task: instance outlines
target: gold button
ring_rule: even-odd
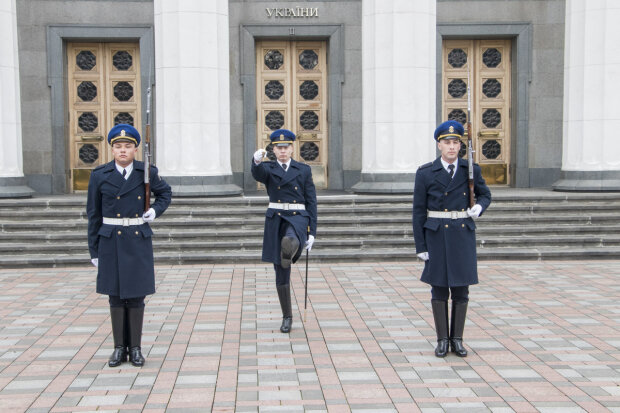
[[[462,211],[465,211],[463,208]]]
[[[120,217],[122,215],[119,213],[117,213],[117,217]]]
[[[135,234],[138,235],[140,233],[137,231],[135,231]]]
[[[293,189],[297,190],[299,188],[297,186]]]
[[[138,217],[139,216],[136,212],[135,216]]]
[[[282,200],[278,200],[278,203],[282,202],[280,201]]]
[[[121,199],[120,198],[120,196],[117,196],[117,200]]]
[[[448,212],[448,209],[443,210],[446,212]]]
[[[450,227],[446,224],[445,227],[446,228]]]
[[[140,200],[141,198],[141,196],[136,197]]]
[[[120,230],[116,233],[119,235],[121,235],[121,231]]]
[[[277,189],[280,190],[280,186],[278,186]]]
[[[445,192],[445,196],[449,195],[448,194],[448,192]]]
[[[293,212],[293,215],[296,215],[296,212]]]
[[[296,203],[296,200],[294,200],[293,203]]]
[[[279,217],[281,214],[279,211],[278,213]]]
[[[466,193],[464,191],[463,195],[466,196]]]
[[[465,227],[464,223],[463,225],[462,223],[462,227]]]

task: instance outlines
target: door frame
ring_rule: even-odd
[[[256,192],[256,183],[251,174],[250,165],[255,150],[257,133],[256,78],[256,40],[283,40],[292,41],[323,40],[327,41],[327,72],[328,104],[327,108],[328,134],[328,190],[344,190],[342,136],[342,85],[344,81],[344,25],[303,25],[241,24],[240,29],[240,79],[243,90],[243,158],[244,162],[243,177],[243,189],[247,192]]]
[[[119,42],[130,41],[139,43],[141,68],[140,67],[141,101],[145,103],[149,80],[149,68],[151,72],[151,86],[155,85],[154,38],[154,31],[152,25],[120,26],[62,25],[49,25],[47,29],[47,51],[48,85],[51,90],[52,169],[52,194],[62,194],[70,192],[66,185],[66,177],[68,166],[68,151],[66,139],[68,126],[67,113],[68,109],[67,84],[68,77],[66,63],[66,42]],[[144,130],[146,118],[146,104],[141,107],[142,130]],[[155,125],[155,115],[152,109],[151,125]]]
[[[512,111],[511,122],[511,149],[510,170],[509,174],[512,178],[508,185],[519,188],[526,188],[530,186],[529,162],[529,91],[528,87],[532,77],[532,23],[530,23],[485,24],[437,23],[436,56],[436,97],[438,104],[436,110],[436,115],[437,124],[443,121],[442,116],[442,45],[444,39],[512,39],[511,64],[511,98],[510,107]]]

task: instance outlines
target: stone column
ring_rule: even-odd
[[[240,194],[242,189],[233,183],[230,155],[229,51],[228,0],[196,1],[182,1],[154,0],[155,40],[156,108],[156,162],[161,174],[172,187],[174,196],[200,196]]]
[[[618,96],[620,96],[620,44],[617,40],[617,22],[620,18],[620,2],[604,1],[566,0],[564,84],[562,178],[552,186],[557,190],[620,190],[620,147],[617,143],[620,126],[620,112],[618,108]]]
[[[5,0],[0,3],[0,25],[3,29],[0,38],[0,182],[0,198],[15,197],[29,197],[35,192],[26,185],[26,180],[23,173],[22,133],[21,129],[20,90],[16,10],[16,0]]]
[[[362,0],[362,51],[363,101],[362,172],[361,181],[352,187],[355,192],[386,193],[412,193],[415,173],[419,166],[434,159],[436,146],[433,140],[436,115],[436,0],[401,1],[393,0]]]

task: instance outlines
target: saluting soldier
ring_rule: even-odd
[[[144,212],[145,200],[144,163],[135,159],[141,139],[137,130],[129,124],[118,124],[110,130],[107,139],[112,148],[114,160],[93,170],[89,182],[87,204],[89,249],[92,263],[98,268],[96,291],[109,297],[114,349],[108,363],[110,367],[115,367],[128,360],[135,366],[143,366],[145,361],[141,351],[141,342],[145,296],[155,293],[155,282],[152,241],[151,237],[153,233],[148,223],[152,222],[166,210],[171,201],[171,188],[159,175],[155,166],[150,166],[150,188],[157,198],[148,211]]]
[[[445,357],[450,348],[457,356],[464,357],[468,354],[463,344],[463,334],[469,297],[469,285],[478,284],[475,227],[474,219],[481,215],[491,203],[491,193],[482,176],[480,166],[474,163],[474,187],[476,203],[469,209],[468,164],[459,155],[464,128],[458,121],[446,121],[437,127],[434,136],[441,155],[434,161],[421,166],[416,172],[413,202],[413,229],[417,256],[426,263],[420,280],[431,285],[432,308],[438,343],[434,353],[438,357]],[[452,299],[451,324],[448,329],[448,300],[451,293]]]
[[[262,256],[262,260],[274,264],[277,291],[283,315],[283,319],[280,332],[289,333],[292,326],[292,315],[290,289],[290,267],[300,256],[304,245],[307,250],[311,250],[315,238],[317,225],[317,199],[310,166],[292,159],[293,143],[296,137],[294,133],[286,129],[280,129],[273,132],[270,136],[276,161],[261,162],[266,152],[263,148],[256,151],[253,158],[251,169],[254,178],[265,185],[269,198],[269,202],[265,220]]]

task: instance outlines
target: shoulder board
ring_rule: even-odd
[[[418,169],[424,169],[429,167],[433,165],[433,162],[429,162],[419,167]]]

